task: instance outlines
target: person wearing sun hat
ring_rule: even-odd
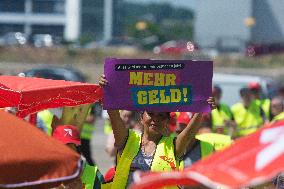
[[[76,126],[70,125],[58,125],[54,130],[52,134],[52,137],[71,148],[73,150],[81,154],[80,151],[81,142],[80,137],[80,133]],[[80,180],[77,180],[77,183],[81,181],[84,186],[83,188],[87,189],[100,188],[100,186],[103,181],[103,177],[101,173],[99,171],[97,166],[96,165],[92,166],[88,164],[83,156],[81,155],[83,163],[83,172],[82,172]],[[72,189],[74,188],[75,189],[73,185]],[[79,185],[81,184],[77,184],[77,186]]]

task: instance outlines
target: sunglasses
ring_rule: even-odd
[[[151,117],[157,116],[158,118],[165,119],[169,119],[170,117],[170,113],[168,112],[145,112]]]

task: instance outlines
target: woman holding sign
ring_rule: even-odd
[[[196,113],[186,128],[176,137],[165,137],[163,134],[170,118],[170,112],[151,112],[147,111],[141,112],[141,123],[143,126],[143,133],[140,134],[126,128],[121,118],[118,110],[108,110],[109,115],[115,139],[115,144],[118,150],[117,159],[116,172],[112,183],[106,184],[102,187],[120,189],[127,188],[133,181],[133,177],[134,171],[140,170],[141,171],[166,171],[177,170],[180,168],[179,163],[187,148],[187,146],[195,140],[195,134],[197,133],[202,116],[202,113]],[[108,82],[103,74],[100,80],[100,84],[103,88]],[[216,107],[213,97],[209,97],[207,101],[212,108]],[[179,188],[177,187],[169,187],[172,188]]]

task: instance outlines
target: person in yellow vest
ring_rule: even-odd
[[[126,128],[131,129],[139,133],[142,133],[143,128],[140,122],[139,113],[137,112],[125,110],[120,110],[120,116],[126,127]],[[114,166],[116,163],[116,159],[117,149],[115,146],[115,140],[113,132],[111,130],[111,132],[108,136],[106,144],[105,150],[111,158],[114,158]],[[107,172],[105,175],[105,180],[108,181],[112,180],[113,177],[115,173],[114,168],[115,167],[111,167]]]
[[[65,184],[63,188],[82,189],[100,189],[101,187],[101,183],[103,183],[104,182],[103,177],[98,168],[96,165],[90,165],[86,160],[82,154],[83,169],[81,174],[79,178],[70,183],[66,184]],[[52,137],[64,144],[68,146],[68,147],[77,152],[80,153],[80,148],[81,144],[79,131],[75,126],[69,125],[58,125],[60,126],[56,126],[56,127],[52,133]]]
[[[275,96],[277,97],[272,98],[271,103],[271,114],[272,116],[270,121],[273,123],[276,121],[283,120],[284,120],[284,109],[283,98],[279,96]]]
[[[195,142],[190,144],[187,148],[186,152],[183,157],[183,161],[182,164],[184,168],[191,166],[193,163],[205,157],[218,150],[220,150],[228,146],[232,143],[231,137],[226,135],[214,133],[211,133],[210,127],[205,133],[205,126],[201,126],[196,136],[194,137],[196,138]],[[181,112],[177,119],[177,126],[176,133],[178,134],[182,132],[187,126],[189,124],[191,116],[193,115],[187,112]]]
[[[254,132],[259,128],[261,127],[264,122],[265,116],[263,111],[261,107],[253,100],[250,89],[246,88],[242,88],[240,91],[240,95],[242,99],[242,102],[237,103],[232,106],[231,108],[232,114],[233,112],[234,119],[237,125],[236,131],[234,135],[234,137],[240,137],[248,135]]]
[[[265,121],[269,121],[270,118],[271,120],[270,105],[270,99],[266,98],[262,98],[263,94],[262,93],[262,89],[260,84],[256,82],[250,82],[248,85],[248,87],[251,91],[252,96],[255,103],[261,107],[264,112],[265,117]]]
[[[37,113],[37,118],[42,122],[44,129],[45,133],[50,136],[52,135],[52,129],[59,121],[62,115],[63,108],[51,108],[53,109],[49,109],[43,110]]]
[[[214,98],[217,106],[217,108],[211,111],[211,114],[209,114],[211,125],[212,130],[214,133],[225,134],[232,136],[233,133],[236,127],[236,123],[234,121],[233,115],[231,111],[229,106],[224,103],[221,102],[222,93],[222,89],[218,86],[214,86],[212,92]]]
[[[167,127],[170,116],[170,112],[155,112],[145,111],[141,112],[141,123],[143,126],[143,133],[141,134],[126,128],[121,118],[118,110],[108,110],[109,115],[115,139],[115,144],[118,150],[116,171],[112,182],[104,184],[102,188],[122,189],[127,188],[133,181],[133,175],[136,170],[145,171],[162,171],[179,170],[179,162],[186,150],[188,145],[194,141],[195,134],[197,133],[202,114],[198,113],[195,114],[186,128],[176,137],[164,137],[163,134],[164,127]],[[102,74],[99,84],[103,87],[107,85],[106,77]],[[207,101],[214,109],[215,107],[214,97],[210,97]],[[178,188],[176,186],[166,188]]]
[[[92,158],[91,151],[91,147],[90,145],[94,130],[95,130],[95,124],[94,126],[95,120],[95,114],[94,105],[92,105],[88,112],[88,114],[83,125],[80,133],[81,141],[81,147],[82,153],[90,165],[94,165],[94,162]]]
[[[44,110],[39,112],[38,111],[37,116],[40,120],[41,119],[44,125],[45,131],[47,135],[51,136],[52,134],[52,124],[53,116],[54,116],[52,112],[49,110]]]
[[[231,145],[233,141],[230,136],[216,133],[202,133],[204,134],[200,134],[196,135],[196,139],[199,141],[200,145],[201,153],[201,157],[203,158],[213,153],[213,152],[221,150]]]

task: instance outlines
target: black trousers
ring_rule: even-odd
[[[92,160],[91,153],[91,148],[90,144],[91,140],[83,139],[81,139],[81,148],[80,148],[82,155],[87,159],[85,160],[89,163],[88,164],[93,166],[94,165],[94,161]]]

